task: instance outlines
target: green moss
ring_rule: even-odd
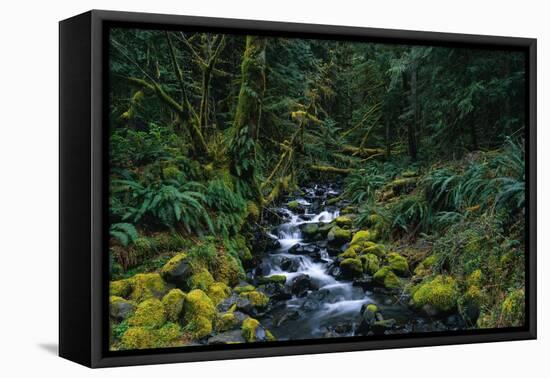
[[[121,297],[115,296],[109,296],[109,310],[110,316],[118,320],[124,319],[131,315],[135,308],[135,304]]]
[[[353,220],[348,216],[343,215],[338,217],[333,221],[335,222],[337,226],[345,228],[348,228],[352,226],[353,224]]]
[[[367,254],[373,254],[380,258],[381,257],[385,256],[386,252],[386,248],[384,245],[380,244],[375,244],[375,243],[365,247],[362,251],[362,253]]]
[[[156,338],[154,332],[150,329],[143,327],[131,327],[126,330],[122,336],[121,341],[121,349],[143,349],[154,348],[156,345]]]
[[[195,289],[188,293],[185,298],[184,305],[184,320],[186,324],[186,330],[192,333],[195,338],[201,338],[209,334],[212,329],[212,321],[215,315],[215,307],[212,301],[205,292],[199,289]]]
[[[317,224],[313,223],[308,223],[301,230],[304,235],[307,239],[313,239],[319,232],[319,227]]]
[[[479,269],[478,269],[474,271],[466,278],[466,282],[468,286],[480,286],[482,285],[483,275],[481,270]]]
[[[177,179],[181,174],[181,172],[177,167],[173,166],[167,166],[169,167],[165,167],[162,171],[164,178],[168,180],[175,179]]]
[[[157,328],[163,325],[166,321],[166,316],[163,304],[159,299],[154,298],[150,298],[142,302],[138,305],[136,310],[134,314],[128,319],[128,324],[131,326]]]
[[[285,284],[287,279],[286,276],[282,275],[272,275],[270,276],[259,277],[257,281],[261,284],[275,283],[278,284]]]
[[[188,286],[191,290],[195,289],[199,289],[205,291],[214,283],[214,279],[208,270],[203,269],[198,272],[192,275],[187,281]]]
[[[408,177],[410,178],[402,178],[394,180],[391,184],[390,184],[393,191],[398,194],[400,193],[407,192],[414,188],[416,184],[416,178],[412,177]]]
[[[258,332],[257,331],[260,326],[261,328],[260,322],[253,318],[248,318],[243,321],[241,329],[243,338],[248,342],[264,341],[262,340],[258,340],[257,336]],[[265,330],[265,339],[268,341],[274,341],[275,337],[267,330]]]
[[[223,301],[225,299],[231,294],[231,290],[225,283],[221,282],[216,282],[212,284],[208,287],[207,294],[211,299],[215,306],[216,305]]]
[[[247,292],[254,291],[256,288],[252,285],[245,285],[243,286],[238,286],[233,289],[235,293],[239,294]]]
[[[181,338],[182,334],[182,329],[178,324],[169,322],[162,326],[160,329],[156,330],[154,334],[156,339],[156,347],[165,347],[178,346],[177,341]]]
[[[337,226],[334,226],[329,232],[327,237],[329,241],[330,242],[334,244],[340,245],[349,242],[351,238],[351,231],[343,229]]]
[[[241,293],[240,296],[249,300],[252,306],[260,308],[266,307],[268,305],[269,301],[269,297],[267,297],[264,293],[257,291],[249,291],[247,292]]]
[[[238,326],[239,321],[233,312],[228,312],[223,314],[222,314],[217,317],[215,323],[215,330],[219,332],[222,332],[230,330]]]
[[[185,294],[179,289],[172,289],[163,297],[162,301],[167,319],[170,321],[175,322],[179,320],[182,311],[185,298]]]
[[[353,214],[357,212],[357,208],[354,206],[345,206],[340,212],[340,214],[344,215]]]
[[[151,242],[147,238],[143,237],[139,237],[134,241],[133,246],[139,257],[146,257],[150,256],[153,251],[153,247]]]
[[[367,304],[366,311],[373,313],[375,313],[379,311],[377,306],[374,304],[372,303],[368,305]]]
[[[389,289],[398,289],[401,285],[401,281],[393,271],[387,266],[380,268],[373,276],[373,279],[378,283]]]
[[[374,254],[368,253],[368,254],[360,256],[360,260],[361,260],[363,266],[363,270],[367,273],[371,275],[375,274],[380,268],[380,265],[378,257]]]
[[[357,258],[347,258],[340,262],[340,267],[345,277],[352,278],[357,277],[363,274],[363,266],[361,260]]]
[[[187,254],[182,252],[177,254],[173,257],[161,268],[160,273],[162,277],[165,277],[169,275],[173,275],[175,272],[180,266],[182,262],[187,260]]]
[[[342,253],[337,256],[342,259],[346,259],[350,258],[354,259],[358,257],[357,253],[355,248],[351,247],[347,249]]]
[[[501,306],[501,314],[506,326],[516,327],[524,325],[525,309],[525,293],[523,289],[519,289],[511,292],[506,298],[503,302]]]
[[[111,296],[115,296],[119,297],[128,298],[132,290],[132,285],[131,281],[127,279],[122,279],[124,280],[111,281],[110,284],[110,289],[109,291]]]
[[[374,241],[373,234],[368,230],[363,230],[356,232],[351,240],[351,245],[354,245],[359,244],[365,242]]]
[[[133,289],[130,295],[130,299],[134,301],[139,302],[153,297],[160,298],[167,292],[167,288],[165,283],[159,274],[155,273],[145,273],[141,274],[137,274],[130,279],[132,283],[132,287]]]
[[[388,265],[397,275],[402,276],[403,276],[408,273],[409,269],[407,259],[397,253],[390,253],[388,256]]]
[[[432,271],[433,266],[437,263],[438,259],[436,255],[435,254],[427,257],[415,268],[414,273],[416,275],[422,277],[427,275],[431,273]]]
[[[246,205],[247,213],[247,217],[251,218],[251,219],[255,220],[259,219],[260,215],[260,210],[255,202],[251,201],[248,201]]]
[[[416,288],[414,289],[413,300],[417,307],[421,307],[428,305],[440,311],[445,312],[451,311],[456,307],[459,294],[458,284],[452,276],[439,275],[429,281],[421,284]]]
[[[287,204],[287,208],[292,211],[296,211],[300,206],[300,205],[298,201],[292,201]]]

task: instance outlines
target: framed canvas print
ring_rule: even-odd
[[[536,100],[536,43],[534,39],[390,30],[101,11],[92,11],[60,22],[60,356],[91,367],[98,367],[528,339],[536,338],[535,172]]]

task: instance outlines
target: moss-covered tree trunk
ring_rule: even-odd
[[[234,136],[231,148],[234,174],[238,177],[247,190],[247,195],[252,198],[259,199],[260,194],[255,175],[256,160],[255,155],[255,143],[260,126],[262,101],[265,89],[265,57],[266,39],[255,36],[246,36],[246,46],[241,66],[241,84],[234,121]]]

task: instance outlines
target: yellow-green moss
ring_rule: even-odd
[[[405,190],[409,190],[415,186],[416,182],[416,178],[412,177],[408,177],[410,178],[402,178],[394,180],[391,184],[393,191],[399,193]]]
[[[287,279],[285,275],[270,275],[272,276],[268,276],[260,277],[258,278],[258,282],[261,284],[275,283],[280,284],[285,284]]]
[[[296,211],[300,206],[299,202],[297,201],[292,201],[287,204],[288,209],[292,211]]]
[[[256,288],[252,285],[245,285],[243,286],[238,286],[233,289],[235,293],[240,294],[246,292],[254,291]]]
[[[237,318],[233,312],[226,312],[228,313],[221,314],[216,318],[215,325],[215,330],[219,332],[222,332],[230,330],[238,326],[238,322],[239,322]]]
[[[378,312],[378,308],[375,304],[371,303],[372,304],[368,304],[366,308],[366,311],[373,313],[374,313]]]
[[[132,291],[130,295],[130,299],[134,301],[139,302],[153,297],[160,298],[167,292],[167,288],[165,283],[159,274],[155,273],[145,273],[141,274],[137,274],[131,278],[132,286]]]
[[[501,314],[506,326],[516,327],[524,325],[525,309],[525,293],[523,289],[519,289],[511,292],[506,298],[503,302],[501,306]]]
[[[200,339],[209,335],[212,331],[212,320],[200,316],[193,319],[192,321],[188,322],[185,328],[186,331],[191,333],[192,337],[196,339]]]
[[[340,262],[340,267],[345,277],[351,278],[356,277],[362,275],[363,271],[363,266],[361,260],[357,258],[347,258]]]
[[[374,241],[373,238],[373,234],[368,230],[362,230],[357,232],[356,232],[351,240],[351,245],[355,245],[363,242],[367,242]]]
[[[388,266],[398,275],[402,276],[406,274],[409,270],[407,259],[397,253],[390,253],[388,256]]]
[[[334,221],[338,227],[348,228],[352,226],[353,225],[353,221],[349,216],[345,216],[343,215],[336,218],[335,219]]]
[[[160,273],[163,277],[172,274],[175,269],[177,269],[182,261],[187,259],[187,254],[183,252],[177,254],[173,257],[161,268]]]
[[[243,338],[248,342],[254,342],[258,341],[256,335],[257,328],[261,326],[259,322],[253,318],[248,318],[243,321],[241,329]],[[274,341],[275,337],[265,328],[266,340],[269,341]]]
[[[199,289],[196,289],[186,294],[184,305],[184,321],[186,325],[185,327],[187,331],[191,332],[195,338],[201,338],[209,334],[212,330],[212,321],[215,315],[215,307],[212,301],[205,292]]]
[[[140,303],[137,307],[135,312],[128,320],[128,324],[131,326],[157,328],[163,325],[166,321],[166,316],[162,302],[156,298],[150,298]]]
[[[371,275],[375,274],[380,268],[379,260],[377,256],[373,254],[369,253],[368,254],[360,256],[360,260],[361,260],[363,266],[363,270],[367,273]]]
[[[344,252],[337,256],[340,258],[343,259],[351,258],[354,259],[358,257],[357,253],[355,248],[351,247],[347,249]]]
[[[182,331],[180,326],[175,323],[169,322],[164,325],[159,329],[154,332],[156,340],[156,347],[165,347],[178,346],[177,341],[182,337]]]
[[[203,269],[198,272],[192,275],[187,281],[188,286],[191,290],[195,289],[199,289],[205,291],[214,283],[214,279],[208,270]]]
[[[252,306],[261,308],[267,306],[269,302],[269,297],[267,297],[264,293],[257,291],[250,291],[242,293],[241,292],[240,296],[249,300]]]
[[[373,279],[378,283],[389,289],[398,289],[401,285],[401,281],[393,271],[387,266],[380,268],[373,276]]]
[[[254,220],[259,219],[260,214],[260,210],[255,202],[249,201],[247,203],[247,216]]]
[[[169,180],[172,179],[177,179],[181,174],[181,172],[177,167],[173,166],[169,166],[167,167],[166,167],[162,170],[164,178]]]
[[[380,244],[373,243],[365,247],[362,251],[362,253],[366,254],[370,253],[375,255],[380,258],[381,257],[385,256],[386,252],[386,248],[384,245]]]
[[[483,275],[481,270],[479,269],[478,269],[474,271],[466,278],[466,282],[468,286],[480,286],[482,285]]]
[[[121,341],[121,349],[143,349],[154,348],[156,345],[156,340],[154,332],[150,329],[143,327],[131,327],[126,330],[122,336]]]
[[[110,284],[110,295],[120,297],[127,298],[130,294],[132,290],[132,284],[130,280],[124,279],[123,280],[111,281]]]
[[[348,230],[335,226],[330,231],[328,235],[328,240],[334,242],[334,243],[343,244],[350,241],[352,234],[350,230]]]
[[[172,289],[163,297],[162,301],[167,319],[170,321],[175,322],[179,320],[182,311],[185,298],[185,294],[179,289]]]
[[[219,304],[222,301],[227,298],[231,294],[231,290],[225,283],[221,282],[215,282],[209,286],[208,291],[207,289],[207,294],[215,305]]]
[[[431,280],[421,284],[418,287],[414,289],[413,300],[417,307],[422,307],[426,305],[429,305],[440,311],[447,312],[455,308],[456,306],[459,295],[459,289],[456,281],[452,276],[439,275]]]
[[[436,263],[438,259],[436,255],[431,255],[427,257],[415,268],[414,273],[414,274],[421,277],[425,276],[431,273],[433,267]]]

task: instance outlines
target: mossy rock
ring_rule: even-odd
[[[299,202],[297,201],[291,201],[287,203],[287,208],[292,211],[294,211],[298,210],[301,206]]]
[[[229,297],[231,293],[231,290],[225,283],[221,282],[216,282],[209,286],[209,287],[207,291],[207,294],[211,299],[215,306],[216,305],[217,305],[225,299]]]
[[[160,273],[162,277],[165,281],[176,285],[182,288],[186,289],[187,281],[193,272],[186,253],[179,253],[173,257],[161,268]]]
[[[227,313],[220,314],[216,317],[215,324],[215,330],[218,332],[223,332],[228,331],[240,326],[242,321],[234,312],[225,312]]]
[[[345,215],[353,214],[357,212],[357,207],[353,206],[345,206],[340,212],[340,214]]]
[[[196,289],[186,294],[184,305],[184,315],[185,329],[189,332],[196,338],[201,338],[210,334],[212,330],[212,321],[216,313],[214,304],[205,292],[199,289]]]
[[[374,281],[388,289],[392,290],[397,289],[401,286],[401,281],[397,275],[393,271],[390,267],[386,266],[378,270],[373,276]]]
[[[126,349],[130,350],[137,349],[143,349],[154,348],[156,345],[156,338],[153,330],[145,327],[129,327],[122,336],[121,341],[121,349]]]
[[[267,296],[263,293],[259,291],[255,290],[256,291],[250,291],[244,292],[240,294],[240,297],[243,298],[247,299],[254,308],[266,308],[269,302],[269,297]]]
[[[157,273],[142,273],[134,276],[130,279],[132,283],[132,291],[130,294],[129,299],[138,302],[151,298],[162,298],[168,290],[166,285],[161,276]]]
[[[409,178],[416,177],[418,176],[418,172],[410,170],[406,171],[405,171],[400,175],[404,178]]]
[[[336,245],[342,245],[350,241],[351,239],[351,231],[343,229],[337,226],[335,226],[328,232],[327,239],[331,244]]]
[[[523,289],[511,291],[501,305],[501,315],[506,325],[512,327],[516,327],[523,326],[525,321],[525,293]]]
[[[342,253],[337,256],[341,259],[346,259],[350,258],[354,259],[358,257],[358,255],[355,248],[351,247],[347,249]]]
[[[128,319],[128,323],[130,326],[154,328],[158,328],[164,324],[167,319],[164,307],[162,303],[159,299],[155,298],[151,298],[142,302],[138,305],[134,314]]]
[[[185,299],[185,294],[181,290],[176,288],[170,291],[163,297],[162,301],[167,319],[170,321],[175,322],[179,320],[182,312],[183,306]]]
[[[439,312],[447,313],[455,309],[460,294],[458,285],[456,281],[453,277],[444,275],[439,275],[431,280],[423,283],[414,288],[412,298],[416,307],[418,308],[422,308],[426,305]]]
[[[199,289],[205,291],[214,283],[214,279],[209,271],[205,269],[203,269],[189,277],[187,281],[187,285],[190,290]]]
[[[110,283],[110,287],[109,294],[112,296],[120,297],[124,298],[128,298],[130,294],[132,291],[132,284],[130,280],[128,279],[121,279],[123,280],[111,281]]]
[[[363,273],[363,265],[360,259],[356,258],[347,258],[340,262],[340,267],[344,276],[348,278],[353,278],[361,276]]]
[[[169,347],[180,346],[184,343],[179,342],[179,338],[180,340],[182,335],[182,330],[179,324],[170,322],[168,322],[159,329],[154,331],[154,335],[156,339],[156,347]]]
[[[274,341],[275,337],[267,330],[260,324],[260,322],[253,318],[248,318],[243,321],[241,329],[243,338],[248,342],[253,342]]]
[[[372,232],[368,230],[361,230],[359,231],[358,231],[354,234],[350,244],[353,246],[353,245],[357,245],[366,242],[373,242],[374,240],[374,236]]]
[[[256,289],[253,285],[247,284],[249,285],[242,285],[234,287],[233,291],[238,294],[245,293],[243,292],[248,292],[256,290]]]
[[[473,285],[467,289],[465,294],[459,299],[458,304],[459,312],[462,316],[470,325],[475,325],[479,317],[482,304],[485,302],[485,296],[479,286]]]
[[[115,296],[110,296],[109,301],[109,311],[110,317],[118,321],[124,320],[128,317],[134,312],[135,306],[133,303],[121,297]]]
[[[268,284],[272,283],[279,284],[285,284],[287,279],[288,278],[284,275],[272,275],[270,276],[259,277],[257,281],[261,284]]]
[[[409,270],[408,262],[407,262],[406,258],[405,258],[397,253],[393,252],[393,253],[388,254],[387,258],[388,262],[388,266],[398,275],[400,276],[404,276],[408,274]]]
[[[466,284],[471,287],[472,286],[476,286],[480,287],[482,284],[483,278],[483,274],[481,270],[477,269],[467,276],[466,280]]]
[[[309,240],[315,239],[315,238],[319,233],[319,225],[315,223],[309,223],[307,224],[301,228],[301,231],[305,238]]]
[[[383,244],[379,244],[373,243],[364,248],[361,253],[364,254],[373,254],[376,256],[380,258],[384,257],[386,254],[386,248]]]
[[[241,261],[248,261],[252,259],[252,255],[247,247],[240,250],[239,257],[232,256],[227,252],[217,255],[215,267],[213,267],[212,272],[213,277],[217,280],[231,286],[237,284],[241,278],[244,278],[244,272]]]
[[[414,177],[410,177],[406,178],[400,178],[395,180],[391,182],[391,188],[393,192],[397,194],[406,193],[410,192],[416,185],[417,179]]]
[[[438,260],[437,256],[435,254],[427,257],[418,264],[414,271],[415,276],[423,277],[428,275],[433,272],[432,271],[433,267],[434,267]]]
[[[378,257],[373,254],[369,253],[359,257],[362,263],[364,272],[365,272],[371,275],[375,274],[380,268],[380,263]]]
[[[353,222],[352,218],[348,216],[343,215],[334,219],[334,223],[338,226],[344,228],[348,228],[352,227],[353,223]]]

